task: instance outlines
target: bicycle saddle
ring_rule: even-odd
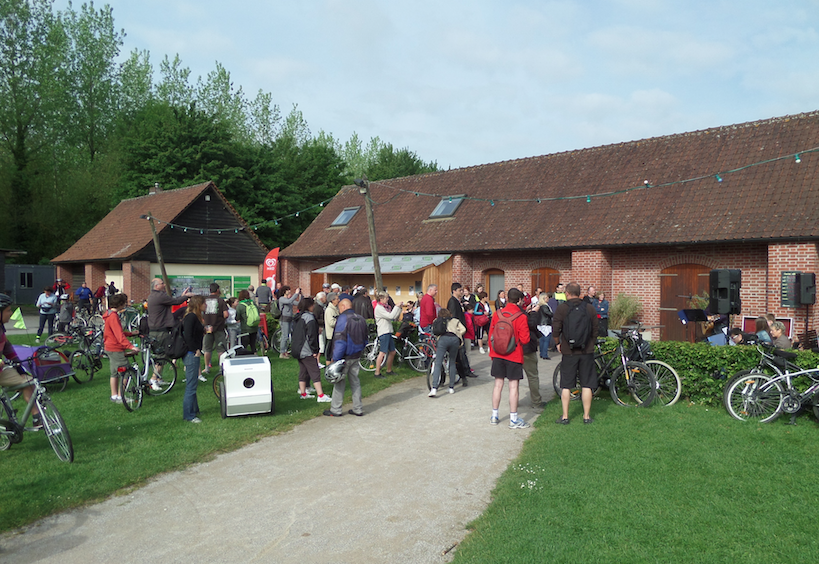
[[[786,351],[779,349],[775,349],[772,351],[774,355],[785,359],[790,360],[797,358],[797,353],[793,352]]]

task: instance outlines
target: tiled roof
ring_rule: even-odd
[[[227,207],[234,213],[241,224],[246,225],[239,215],[211,181],[198,185],[159,192],[122,201],[90,231],[65,252],[52,260],[53,263],[103,261],[125,261],[152,243],[152,234],[149,222],[139,217],[150,213],[164,222],[172,222],[195,201],[200,194],[210,187],[222,199]],[[156,222],[158,234],[169,228],[168,224]],[[253,234],[253,238],[263,248],[261,241]]]
[[[727,171],[819,146],[819,112],[815,112],[680,134],[371,183],[379,254],[428,253],[677,244],[778,239],[819,238],[819,152],[802,154],[801,163],[789,158],[731,173]],[[362,209],[345,228],[330,228],[330,224],[345,207],[364,206],[357,187],[345,186],[295,243],[282,251],[283,258],[344,257],[370,254],[366,216]],[[509,202],[464,200],[452,219],[428,220],[440,198],[417,195],[413,192],[491,199],[514,198],[527,199],[582,196],[576,200]],[[585,196],[643,186],[647,179],[650,186],[607,197],[592,197],[588,204]],[[699,177],[705,178],[664,187],[660,185]]]

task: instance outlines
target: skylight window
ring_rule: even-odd
[[[360,206],[345,208],[331,224],[332,227],[339,226],[346,226],[352,219],[360,208]]]
[[[443,198],[432,212],[429,218],[440,218],[453,216],[460,205],[465,198],[465,195],[460,195],[456,196],[448,196]]]

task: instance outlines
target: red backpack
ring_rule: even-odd
[[[518,347],[515,338],[515,331],[513,325],[513,321],[523,314],[522,310],[513,315],[501,310],[498,314],[498,318],[490,339],[492,350],[501,355],[506,356],[511,354]]]

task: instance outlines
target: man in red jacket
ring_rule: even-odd
[[[435,302],[435,297],[439,288],[433,284],[428,287],[426,294],[423,295],[420,301],[420,320],[419,318],[420,327],[425,329],[431,326],[437,315],[437,310]]]
[[[529,343],[530,335],[525,312],[520,308],[520,303],[523,298],[523,293],[516,288],[511,288],[507,294],[507,305],[492,317],[489,333],[490,358],[492,358],[491,374],[495,379],[492,400],[492,415],[490,419],[490,424],[498,426],[499,420],[498,412],[505,379],[509,380],[510,429],[522,429],[531,426],[517,415],[517,411],[519,395],[519,384],[523,376],[523,344]],[[511,323],[514,332],[515,348],[510,352],[495,350],[498,340],[493,337],[499,324],[503,322]]]

